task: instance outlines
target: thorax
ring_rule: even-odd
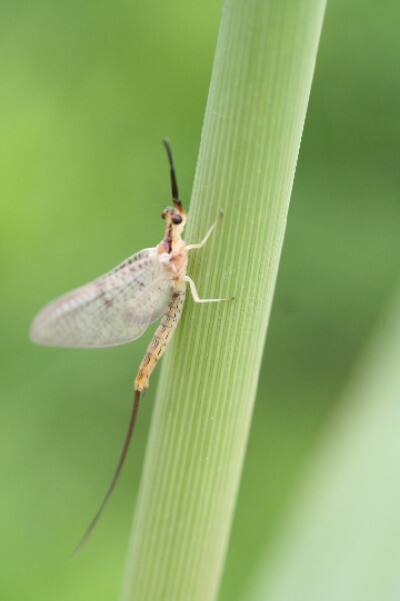
[[[172,239],[165,237],[160,243],[157,248],[159,254],[162,255],[162,259],[165,264],[165,269],[169,271],[174,280],[179,280],[186,274],[188,261],[188,253],[186,248],[186,244],[182,238],[178,238]]]

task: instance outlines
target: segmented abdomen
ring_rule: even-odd
[[[185,299],[186,287],[184,282],[174,288],[170,300],[159,325],[149,345],[146,353],[140,365],[135,381],[135,389],[140,391],[149,386],[149,378],[157,363],[163,354],[168,343],[169,342],[181,316]]]

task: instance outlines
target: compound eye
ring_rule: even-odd
[[[182,217],[178,214],[176,214],[172,216],[172,222],[177,225],[181,223],[182,223]]]

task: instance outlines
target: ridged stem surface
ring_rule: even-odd
[[[325,0],[226,0],[223,12],[202,136],[186,238],[190,243],[199,242],[222,207],[226,214],[204,249],[190,251],[189,274],[196,282],[201,298],[236,296],[234,302],[204,305],[195,304],[188,293],[182,319],[163,361],[140,491],[136,511],[122,597],[122,601],[211,601],[216,598],[224,560],[247,440],[287,217],[290,196],[314,69],[325,4]]]

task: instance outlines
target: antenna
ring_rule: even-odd
[[[177,183],[176,176],[170,144],[168,139],[164,138],[163,143],[167,151],[169,161],[170,165],[171,185],[172,189],[172,198],[174,205],[178,208],[179,212],[183,211],[182,203],[179,199],[179,196]]]

